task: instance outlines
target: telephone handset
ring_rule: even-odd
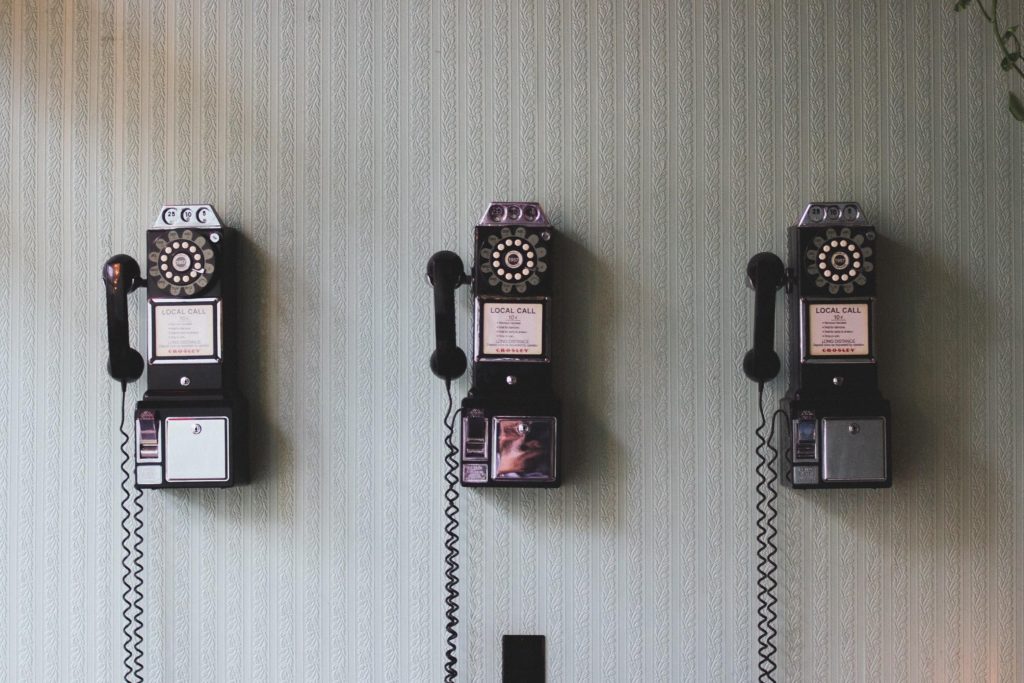
[[[450,251],[437,252],[428,263],[428,278],[434,288],[436,348],[431,357],[431,370],[448,382],[463,374],[467,359],[455,341],[454,289],[467,281],[472,283],[474,298],[474,350],[472,360],[472,387],[462,403],[460,482],[466,486],[556,487],[560,482],[558,435],[560,404],[552,390],[552,358],[550,340],[553,289],[551,261],[555,232],[538,203],[497,202],[490,204],[474,231],[474,265],[471,279],[465,276],[461,259]]]
[[[141,276],[138,263],[128,255],[119,254],[110,258],[104,265],[102,275],[106,290],[108,341],[108,372],[115,379],[124,383],[132,382],[138,379],[144,370],[145,363],[141,355],[130,346],[129,331],[128,294],[146,282]]]
[[[746,375],[757,382],[765,382],[775,377],[779,372],[781,365],[780,359],[774,349],[774,328],[776,291],[785,285],[785,268],[778,256],[770,252],[762,252],[751,258],[747,268],[747,276],[755,291],[755,313],[754,346],[744,357],[743,368]]]
[[[111,258],[102,266],[107,302],[109,374],[123,384],[137,380],[145,369],[149,385],[135,412],[135,486],[141,488],[230,486],[240,481],[244,443],[244,406],[234,387],[232,347],[224,342],[233,338],[230,298],[234,236],[210,205],[163,206],[154,225],[147,232],[147,277],[143,278],[137,261],[122,253]],[[145,358],[129,344],[128,293],[145,285],[147,294],[147,328]]]
[[[450,251],[442,251],[434,254],[427,263],[427,277],[434,290],[435,326],[435,349],[430,358],[430,366],[433,373],[439,377],[448,381],[458,378],[466,371],[467,359],[463,350],[456,345],[456,333],[454,293],[457,288],[466,281],[463,262],[458,255]]]
[[[793,488],[883,487],[891,486],[890,407],[879,391],[874,328],[877,297],[875,266],[877,234],[856,203],[848,202],[808,204],[797,224],[789,229],[789,270],[785,270],[777,256],[770,253],[758,253],[748,263],[747,274],[755,293],[754,348],[745,356],[743,366],[748,377],[762,385],[779,372],[779,361],[773,350],[775,292],[785,286],[790,311],[790,387],[781,404],[789,422],[782,431],[784,460],[782,480]]]

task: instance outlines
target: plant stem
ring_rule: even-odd
[[[986,10],[983,4],[982,0],[978,0],[976,4],[987,20],[992,26],[999,45],[1004,57],[1011,57],[1011,54],[1007,48],[1003,39],[1001,28],[999,25],[997,12],[998,6],[998,0],[993,0],[992,5],[992,11],[991,16]],[[1014,70],[1024,79],[1024,70],[1018,65],[1016,59],[1010,62]]]

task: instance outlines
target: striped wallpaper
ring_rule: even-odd
[[[565,405],[566,484],[554,491],[464,491],[462,499],[461,680],[498,681],[501,634],[546,634],[549,681],[751,681],[756,671],[754,476],[755,389],[738,368],[752,328],[752,293],[744,287],[743,266],[754,251],[783,247],[786,228],[810,199],[859,200],[885,239],[880,252],[882,386],[894,409],[895,484],[892,490],[780,493],[780,681],[1021,681],[1024,674],[1024,127],[1010,119],[994,38],[976,10],[954,15],[951,0],[739,0],[720,2],[482,0],[6,0],[0,11],[0,681],[111,681],[120,676],[117,388],[107,377],[100,265],[113,252],[142,257],[144,233],[162,203],[209,202],[244,234],[241,356],[253,417],[255,481],[236,489],[145,493],[145,660],[147,681],[438,681],[442,665],[443,386],[427,369],[434,334],[424,265],[432,251],[448,247],[469,258],[472,226],[490,199],[539,200],[562,233],[556,375]],[[469,342],[469,295],[460,289],[460,339]],[[1005,24],[1024,21],[1022,2],[1003,0]]]

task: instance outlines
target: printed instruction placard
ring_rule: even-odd
[[[154,305],[153,322],[154,345],[153,354],[155,358],[215,357],[215,304],[193,304],[177,305]]]
[[[482,353],[486,355],[519,356],[538,356],[544,354],[543,326],[544,304],[532,302],[483,302],[482,307]]]
[[[833,356],[870,356],[870,304],[863,302],[807,303],[809,341],[808,356],[814,357]]]

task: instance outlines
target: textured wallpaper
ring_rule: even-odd
[[[562,233],[555,372],[565,405],[565,486],[553,491],[463,491],[460,671],[464,681],[497,681],[502,633],[545,634],[550,681],[751,681],[756,671],[754,473],[755,388],[739,371],[752,329],[752,296],[742,278],[749,254],[784,245],[785,229],[810,199],[859,200],[885,240],[879,249],[881,386],[893,405],[895,466],[892,490],[780,493],[780,681],[1021,681],[1024,674],[1024,129],[1009,117],[995,42],[976,10],[955,16],[951,1],[805,0],[710,2],[314,0],[13,1],[0,9],[0,681],[111,681],[120,675],[118,390],[105,374],[105,324],[99,266],[113,252],[142,257],[144,233],[162,203],[209,202],[244,235],[240,351],[253,417],[255,480],[236,489],[145,493],[145,660],[147,681],[438,681],[442,665],[443,386],[427,369],[434,331],[424,263],[439,248],[470,255],[472,227],[490,199],[539,200]],[[460,340],[469,346],[469,295],[459,290]],[[1005,23],[1024,21],[1024,6],[1003,0]]]

